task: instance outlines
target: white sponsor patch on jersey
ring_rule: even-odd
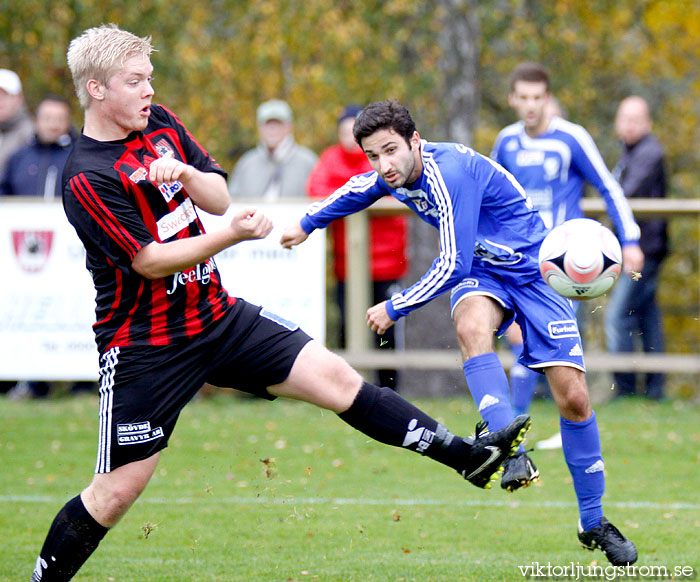
[[[148,172],[145,167],[141,167],[132,172],[129,176],[130,180],[137,183],[143,180],[147,177]]]
[[[178,180],[176,181],[167,183],[163,183],[158,186],[158,188],[166,202],[170,202],[174,197],[183,187],[182,183]]]
[[[532,166],[539,166],[543,164],[545,160],[545,152],[538,150],[520,150],[516,155],[516,164],[521,167]]]
[[[161,240],[165,240],[173,236],[196,220],[197,216],[191,199],[187,198],[178,208],[162,217],[157,223],[158,230],[158,234]]]

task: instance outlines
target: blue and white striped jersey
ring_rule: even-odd
[[[580,204],[586,180],[601,193],[606,203],[607,211],[622,243],[637,242],[639,238],[639,231],[622,189],[607,168],[590,134],[582,127],[558,117],[554,117],[545,133],[534,138],[527,135],[522,121],[506,127],[498,134],[491,157],[515,176],[541,214],[546,226],[551,228],[567,220],[584,217]]]
[[[415,284],[393,296],[387,303],[388,314],[394,321],[455,286],[470,273],[473,260],[479,262],[513,284],[522,284],[540,277],[537,258],[540,244],[546,234],[544,223],[513,176],[492,160],[461,144],[421,142],[423,170],[419,179],[408,187],[392,189],[374,171],[355,176],[325,200],[312,204],[300,223],[307,234],[318,228],[324,228],[332,221],[366,208],[385,195],[390,195],[408,206],[425,221],[437,228],[440,234],[440,254],[426,274]]]

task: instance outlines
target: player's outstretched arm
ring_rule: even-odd
[[[300,223],[296,223],[285,230],[282,235],[280,241],[281,246],[287,249],[291,249],[292,247],[302,243],[310,236],[303,230]]]
[[[224,249],[243,241],[265,238],[273,228],[272,221],[259,210],[252,208],[244,208],[236,213],[228,227],[221,230],[189,238],[177,240],[165,243],[154,241],[142,248],[136,255],[131,265],[137,273],[149,279],[161,278],[192,267],[208,259]]]

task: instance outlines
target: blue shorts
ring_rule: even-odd
[[[540,372],[544,368],[559,365],[569,366],[585,371],[581,340],[572,301],[557,294],[540,277],[529,283],[514,284],[494,274],[475,262],[469,277],[463,280],[453,288],[451,295],[451,308],[453,313],[457,304],[466,297],[478,295],[493,298],[505,311],[504,318],[497,332],[499,338],[514,321],[521,325],[524,341],[524,349],[518,362]]]

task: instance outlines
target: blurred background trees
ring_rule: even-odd
[[[697,197],[700,190],[700,122],[700,4],[694,0],[495,0],[212,0],[201,4],[182,0],[144,0],[132,3],[109,0],[0,0],[0,66],[15,70],[21,76],[30,109],[49,91],[75,98],[64,55],[69,41],[87,27],[111,21],[139,35],[151,35],[158,52],[154,53],[156,99],[173,109],[227,170],[240,154],[256,143],[255,110],[260,101],[275,97],[286,99],[295,111],[297,140],[319,152],[335,140],[335,116],[342,105],[396,97],[413,112],[422,135],[431,140],[453,139],[466,142],[488,155],[498,129],[515,119],[506,102],[509,72],[518,61],[541,61],[552,73],[554,94],[559,98],[569,119],[588,128],[610,166],[618,154],[611,123],[620,98],[635,92],[651,102],[656,132],[667,149],[673,197]],[[669,352],[700,351],[697,220],[677,219],[672,222],[673,254],[666,266],[661,292],[669,332]],[[417,251],[434,258],[436,247],[422,243]],[[427,267],[417,255],[418,272]],[[76,124],[81,124],[76,102]]]

